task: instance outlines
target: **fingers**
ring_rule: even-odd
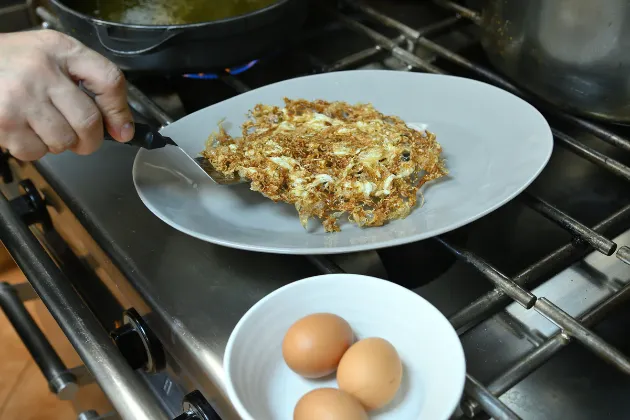
[[[47,147],[48,150],[53,153],[60,153],[75,146],[78,142],[77,135],[66,119],[51,102],[38,104],[31,109],[27,117],[28,123],[31,129]]]
[[[87,89],[95,94],[95,101],[103,116],[104,121],[108,131],[116,140],[125,142],[132,139],[134,131],[132,115],[127,102],[126,82],[121,70],[104,57],[77,42],[77,46],[68,52],[65,62],[68,74],[76,81],[80,80]]]
[[[5,147],[16,158],[27,161],[39,159],[48,152],[58,153],[69,149],[81,154],[93,153],[103,140],[103,121],[112,137],[120,141],[129,141],[133,135],[132,117],[126,101],[126,84],[121,72],[109,61],[72,38],[57,32],[43,30],[0,36],[0,146]],[[88,90],[95,93],[94,101],[76,86],[80,80]]]
[[[64,134],[69,128],[74,136],[75,141],[70,144],[66,142],[66,147],[78,154],[84,155],[93,153],[99,148],[103,140],[103,124],[101,116],[101,112],[93,100],[82,91],[71,81],[60,76],[60,80],[53,86],[48,89],[48,94],[52,104],[56,109],[57,115],[66,122],[64,129]],[[31,125],[44,141],[44,142],[50,146],[46,137],[35,128],[30,120]],[[59,124],[57,130],[62,130]]]
[[[31,161],[36,160],[42,157],[48,152],[48,148],[32,130],[27,122],[22,116],[23,110],[18,106],[11,107],[8,101],[12,99],[15,104],[21,104],[20,98],[25,93],[8,85],[5,89],[6,96],[0,97],[0,144],[9,151],[10,154],[20,160],[27,161]]]
[[[48,153],[49,149],[48,148],[34,131],[27,126],[24,126],[23,129],[19,130],[4,131],[0,130],[0,138],[7,149],[12,156],[19,160],[28,162],[38,160]]]

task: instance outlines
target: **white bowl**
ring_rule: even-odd
[[[370,414],[370,419],[385,420],[447,420],[456,408],[462,395],[465,378],[465,358],[459,338],[449,322],[437,309],[417,294],[393,283],[372,277],[348,274],[333,274],[313,277],[291,283],[269,294],[250,309],[237,324],[228,341],[224,359],[228,396],[242,418],[248,420],[292,420],[295,404],[307,392],[319,387],[337,386],[334,375],[325,379],[309,380],[301,377],[289,369],[283,360],[281,348],[285,333],[294,322],[307,315],[319,312],[334,313],[348,321],[358,339],[369,337],[381,337],[393,343],[403,361],[403,379],[401,388],[394,400],[386,407]]]

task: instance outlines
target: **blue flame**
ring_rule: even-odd
[[[223,70],[228,74],[233,75],[237,75],[242,73],[248,70],[258,63],[259,60],[254,60],[244,65],[231,68]],[[213,73],[194,73],[192,74],[187,74],[183,75],[183,77],[192,79],[207,80],[219,79],[219,74]]]

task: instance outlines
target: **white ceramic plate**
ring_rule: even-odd
[[[457,77],[393,71],[362,70],[325,74],[292,79],[251,91],[191,114],[163,129],[163,134],[172,137],[189,155],[198,156],[211,132],[216,131],[218,122],[225,119],[225,127],[231,135],[237,135],[249,109],[260,103],[282,105],[282,97],[347,101],[351,103],[370,102],[381,112],[398,116],[414,127],[433,131],[443,148],[450,175],[424,187],[425,205],[414,210],[406,219],[392,222],[382,227],[360,228],[349,223],[341,223],[341,233],[326,233],[318,221],[311,220],[308,231],[301,226],[296,211],[291,205],[273,202],[250,190],[247,184],[228,187],[214,184],[175,147],[152,151],[140,150],[134,163],[133,176],[138,193],[145,204],[154,214],[176,229],[203,240],[226,246],[262,252],[297,254],[333,254],[388,247],[425,239],[454,229],[478,219],[509,201],[526,188],[544,168],[551,154],[553,144],[551,131],[544,117],[528,103],[505,91],[481,82]]]
[[[369,414],[372,420],[447,420],[454,411],[462,395],[465,379],[465,357],[459,338],[448,320],[431,304],[415,293],[393,283],[376,278],[349,274],[334,274],[314,277],[292,283],[273,292],[254,305],[239,321],[228,340],[224,360],[228,396],[243,420],[290,420],[297,401],[306,393],[316,388],[337,387],[335,376],[314,380],[304,379],[290,370],[282,358],[282,341],[287,330],[296,320],[313,313],[329,312],[342,317],[350,324],[357,338],[382,337],[395,346],[403,364],[403,380],[400,389],[392,402],[380,410]]]

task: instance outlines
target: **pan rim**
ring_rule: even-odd
[[[48,0],[55,6],[65,11],[65,12],[89,21],[97,25],[122,28],[149,30],[158,30],[191,29],[203,27],[211,25],[227,24],[233,22],[246,18],[250,18],[273,11],[285,5],[291,1],[302,1],[300,0],[276,0],[276,2],[265,7],[245,14],[221,19],[187,24],[153,25],[129,24],[100,19],[95,17],[78,11],[63,3],[63,0]]]

